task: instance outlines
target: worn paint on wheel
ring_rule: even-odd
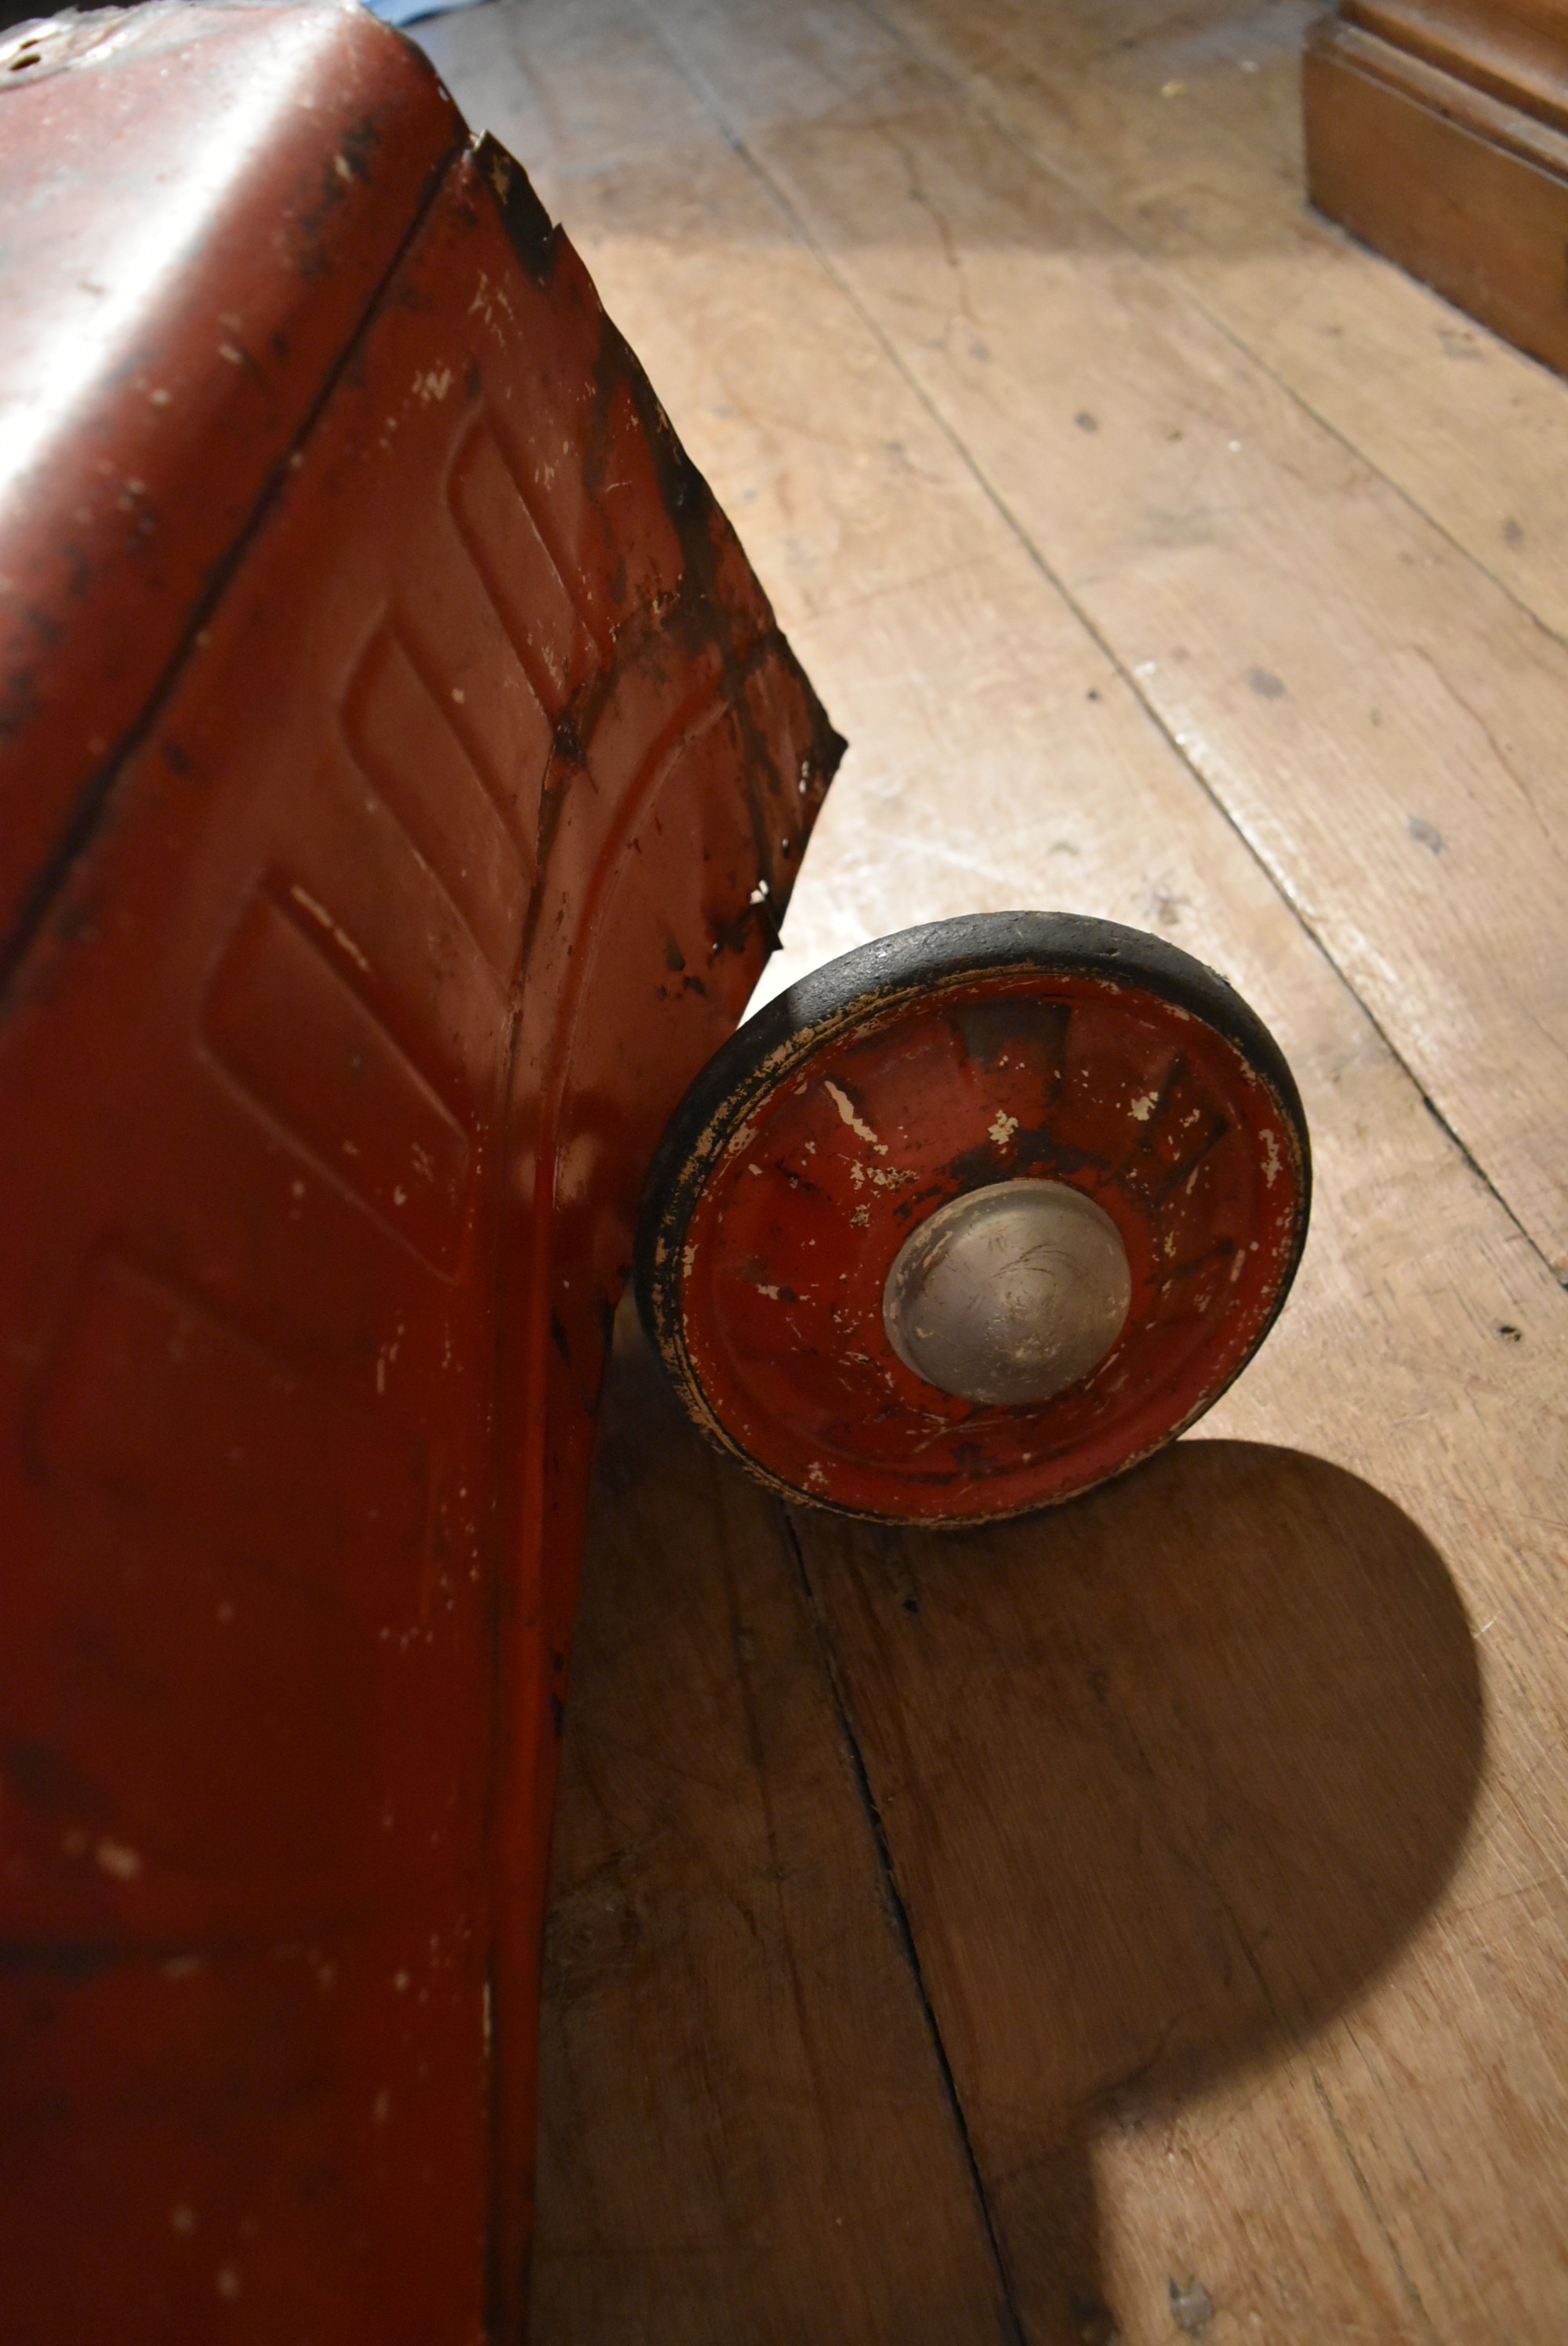
[[[852,1514],[935,1524],[983,1522],[1071,1497],[1148,1454],[1205,1411],[1243,1367],[1281,1306],[1304,1244],[1310,1187],[1306,1127],[1290,1073],[1261,1024],[1221,978],[1160,940],[1068,915],[1008,914],[940,923],[853,953],[778,999],[739,1032],[688,1094],[654,1168],[639,1234],[639,1293],[661,1356],[699,1424],[774,1488]],[[1077,1188],[1115,1224],[1131,1270],[1132,1300],[1118,1338],[1086,1376],[1044,1402],[1003,1407],[966,1401],[924,1382],[897,1355],[883,1320],[887,1275],[912,1229],[958,1195],[1023,1177]]]

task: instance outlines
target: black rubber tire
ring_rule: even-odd
[[[1305,1244],[1310,1209],[1312,1157],[1306,1117],[1289,1065],[1263,1021],[1222,975],[1163,938],[1112,922],[1064,913],[1018,912],[969,915],[918,926],[865,944],[823,965],[769,1001],[721,1046],[696,1077],[666,1127],[645,1184],[635,1241],[633,1278],[640,1317],[654,1349],[689,1415],[708,1439],[782,1496],[841,1513],[852,1512],[781,1484],[718,1423],[697,1379],[683,1336],[680,1304],[681,1268],[688,1224],[708,1174],[738,1127],[814,1053],[871,1012],[919,1001],[987,971],[1078,972],[1127,983],[1167,1002],[1226,1038],[1272,1095],[1299,1149],[1300,1204],[1293,1252],[1274,1306],[1234,1374],[1252,1358],[1283,1308]]]

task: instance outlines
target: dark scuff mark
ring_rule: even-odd
[[[1054,1137],[1048,1122],[1033,1127],[1021,1127],[1010,1137],[1013,1174],[1028,1178],[1066,1178],[1088,1168],[1098,1172],[1108,1180],[1112,1170],[1105,1160]],[[961,1189],[981,1185],[997,1178],[998,1149],[989,1140],[952,1158],[944,1170]]]
[[[6,672],[0,693],[0,738],[9,739],[22,734],[36,719],[39,706],[36,674],[29,668],[15,668]]]
[[[39,1976],[66,1984],[84,1984],[109,1971],[148,1961],[145,1953],[111,1943],[31,1940],[0,1940],[0,1975]]]
[[[585,734],[592,729],[580,724],[578,707],[575,704],[556,719],[553,731],[553,749],[555,759],[563,765],[581,766],[585,759]]]
[[[223,591],[238,573],[290,477],[292,457],[302,453],[338,383],[351,378],[362,358],[365,338],[453,167],[459,148],[453,144],[437,156],[411,212],[405,232],[367,296],[357,322],[337,356],[327,368],[284,453],[267,473],[253,505],[229,543],[204,569],[199,591],[188,612],[183,631],[123,729],[82,781],[54,843],[17,908],[10,933],[0,940],[0,1018],[7,1015],[15,999],[10,991],[59,894],[105,821],[118,775],[152,731]],[[36,694],[17,696],[15,675],[0,701],[0,734],[20,729],[38,714]],[[276,329],[269,340],[280,361],[287,361],[290,346],[286,333]]]
[[[329,219],[348,199],[352,183],[371,184],[370,158],[382,140],[376,116],[371,114],[343,132],[338,150],[321,164],[320,193],[313,208],[300,214],[296,227],[302,244],[296,263],[300,275],[307,280],[330,273],[331,264],[319,249],[322,231]]]
[[[997,1070],[1011,1058],[1037,1078],[1048,1070],[1047,1102],[1054,1103],[1061,1086],[1072,1010],[1069,1005],[1044,1002],[1029,996],[957,1004],[946,1011],[947,1021],[972,1062],[987,1072]]]
[[[657,473],[664,505],[680,544],[685,572],[675,609],[663,615],[666,628],[695,657],[710,648],[719,655],[727,708],[740,735],[759,880],[768,882],[768,893],[748,903],[723,943],[759,926],[769,952],[775,947],[802,835],[808,831],[846,748],[789,649],[759,585],[758,622],[733,608],[721,578],[726,539],[732,535],[706,480],[679,441],[631,348],[606,315],[595,374],[595,416],[585,455],[585,477],[592,485],[596,455],[601,470],[611,443],[610,420],[616,391],[626,388]],[[803,701],[809,739],[798,776],[779,774],[746,690],[748,678],[778,660]],[[782,807],[771,811],[766,803],[769,787]]]
[[[1214,2318],[1216,2308],[1208,2292],[1200,2281],[1190,2277],[1184,2289],[1173,2276],[1167,2283],[1172,2317],[1178,2330],[1187,2336],[1198,2336]]]
[[[43,1814],[89,1812],[98,1805],[94,1790],[47,1745],[21,1739],[9,1744],[0,1757],[0,1768],[14,1790],[30,1808]]]
[[[1068,2294],[1068,2309],[1077,2338],[1086,2346],[1119,2346],[1120,2334],[1114,2315],[1100,2296],[1074,2289]]]
[[[372,114],[350,128],[343,135],[341,146],[344,159],[352,176],[367,186],[372,179],[371,157],[382,141],[377,117]]]
[[[492,135],[486,132],[477,141],[473,150],[475,163],[494,192],[508,238],[535,286],[547,290],[554,274],[561,234],[522,168]]]

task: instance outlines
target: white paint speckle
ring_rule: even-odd
[[[858,1113],[846,1093],[830,1079],[825,1079],[825,1087],[837,1107],[841,1119],[858,1137],[877,1149],[879,1154],[885,1156],[888,1152],[886,1144],[881,1143],[874,1131]]]
[[[1135,1099],[1130,1103],[1129,1113],[1134,1119],[1141,1123],[1146,1121],[1157,1103],[1158,1093],[1152,1091]]]
[[[317,923],[326,930],[343,952],[364,972],[370,974],[371,964],[358,946],[333,919],[330,913],[300,886],[296,883],[290,887],[290,896]]]
[[[987,1128],[989,1137],[996,1147],[1002,1148],[1005,1146],[1018,1127],[1018,1119],[1005,1111],[999,1109],[993,1121]]]
[[[1281,1158],[1278,1136],[1271,1128],[1265,1127],[1259,1136],[1264,1153],[1264,1170],[1266,1186],[1272,1187],[1281,1168]]]

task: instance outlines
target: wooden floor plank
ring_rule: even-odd
[[[1568,1276],[1568,969],[1559,910],[1568,886],[1568,797],[1559,784],[1568,649],[1557,644],[1121,240],[858,10],[816,11],[780,32],[764,1],[717,5],[661,11],[660,23],[785,192],[910,372],[1356,987],[1422,1086],[1556,1268]]]
[[[546,1964],[538,2219],[531,2336],[539,2346],[903,2346],[911,2339],[1005,2346],[1011,2333],[1003,2295],[927,2024],[881,1889],[874,1850],[778,1509],[710,1454],[677,1409],[630,1318],[623,1317],[602,1437],[555,1851]]]
[[[799,1527],[851,1695],[852,1709],[1030,2340],[1063,2346],[1089,2332],[1144,2342],[1170,2335],[1172,2291],[1225,2310],[1212,2334],[1309,2340],[1425,2335],[1413,2314],[1430,2298],[1439,2338],[1503,2337],[1507,2317],[1462,2263],[1436,2286],[1383,2212],[1410,2154],[1378,2141],[1377,2112],[1345,2106],[1359,2080],[1334,2017],[1350,2001],[1363,2053],[1379,2009],[1366,1984],[1392,1959],[1402,1964],[1401,2003],[1431,2003],[1429,1912],[1463,1842],[1482,1762],[1477,1654],[1454,1579],[1420,1530],[1367,1484],[1295,1450],[1200,1439],[1079,1506],[983,1536],[891,1536],[802,1515]],[[1549,2192],[1525,2219],[1535,2260],[1561,2262],[1568,2239]],[[1410,2133],[1428,2149],[1420,2102],[1435,2069],[1402,2042]],[[1341,2135],[1373,2188],[1369,2205],[1348,2169]],[[1560,2280],[1531,2311],[1568,2310]]]
[[[1236,978],[1275,1027],[1300,1077],[1317,1143],[1319,1206],[1298,1294],[1266,1351],[1210,1424],[1234,1445],[1215,1463],[1201,1442],[1090,1509],[952,1549],[802,1530],[1031,2341],[1119,2331],[1124,2341],[1410,2339],[1543,2346],[1568,2331],[1560,2200],[1568,2050],[1553,2003],[1563,1964],[1568,1660],[1562,1626],[1565,1297],[1435,1121],[1350,994],[1131,688],[1002,518],[883,344],[673,66],[688,18],[672,6],[641,18],[615,0],[535,0],[450,21],[433,43],[461,100],[535,168],[729,510],[835,716],[854,739],[790,911],[789,967],[921,916],[1036,901],[1157,926]],[[616,2114],[626,2036],[612,2015],[602,2051],[552,2071],[550,2158],[615,2164],[585,2142]],[[718,29],[752,105],[803,85],[785,36],[864,25],[843,6],[799,12],[766,32],[737,5]],[[698,1951],[715,1919],[672,1881],[668,1976],[728,2046],[707,1998],[755,1992]],[[585,2163],[543,2203],[541,2256],[561,2237],[588,2292],[600,2249],[572,2232]],[[743,2135],[756,2073],[725,2052],[704,2080],[724,2138]],[[628,1718],[692,1668],[649,1614]],[[697,1515],[729,1502],[680,1468],[673,1504],[695,1549],[723,1545]],[[680,2198],[715,2240],[731,2223],[717,2167]],[[598,1826],[574,1820],[576,1778],[561,1816],[593,1868]],[[953,2334],[910,2315],[909,2346]],[[607,1601],[588,1589],[583,1653]],[[1070,1635],[1104,1657],[1074,1675]],[[1479,1748],[1467,1688],[1475,1671],[1484,1703]],[[1310,1894],[1341,1861],[1354,1879]]]
[[[1301,144],[1300,47],[1314,9],[1303,0],[1227,0],[1201,9],[1144,9],[1123,0],[1076,0],[1072,8],[1043,8],[1011,0],[872,0],[880,14],[934,62],[960,76],[999,124],[1074,187],[1287,386],[1548,627],[1568,636],[1568,585],[1557,553],[1568,534],[1568,485],[1560,452],[1568,431],[1568,385],[1308,209]]]

